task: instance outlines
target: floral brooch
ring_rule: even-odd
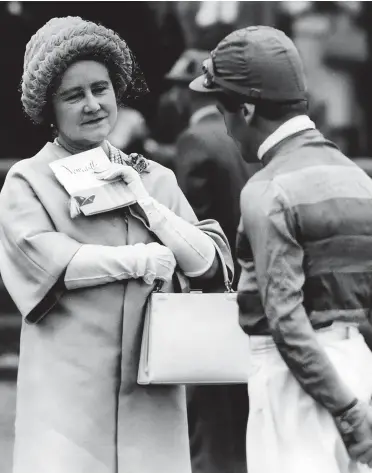
[[[147,168],[148,168],[149,164],[148,160],[141,154],[137,153],[132,153],[130,154],[129,154],[127,159],[125,160],[128,165],[132,167],[140,174],[143,172],[148,172]]]

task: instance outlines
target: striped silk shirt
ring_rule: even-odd
[[[360,322],[368,315],[372,296],[372,180],[318,131],[314,129],[299,132],[283,140],[267,151],[263,159],[265,167],[249,180],[241,194],[241,218],[237,240],[237,256],[242,269],[238,290],[241,327],[250,335],[272,335],[283,358],[306,392],[332,412],[344,408],[356,397],[338,376],[318,340],[314,330],[331,325],[333,321]]]

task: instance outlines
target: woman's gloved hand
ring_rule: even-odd
[[[153,284],[156,279],[166,282],[171,280],[176,266],[176,261],[173,252],[167,247],[156,242],[146,244],[146,261],[147,259],[146,269],[143,276],[143,280],[148,284]]]
[[[198,277],[208,274],[208,277],[212,277],[218,269],[218,265],[214,243],[210,237],[202,232],[195,226],[177,215],[171,210],[149,195],[143,184],[140,176],[136,170],[129,166],[115,164],[110,164],[109,168],[96,173],[97,178],[107,180],[112,180],[120,177],[125,181],[137,200],[140,212],[135,211],[149,230],[154,233],[163,244],[172,251],[181,270],[189,277]],[[178,187],[177,192],[181,192]]]
[[[119,247],[86,244],[81,247],[74,256],[67,267],[64,280],[66,288],[70,290],[101,285],[116,281],[127,279],[137,279],[142,278],[145,283],[149,284],[153,284],[156,279],[166,282],[171,280],[176,266],[176,261],[172,251],[168,248],[158,243],[154,242],[149,244],[139,243],[132,245],[117,246]]]
[[[128,186],[129,190],[133,193],[139,203],[141,201],[147,201],[151,198],[148,193],[143,184],[139,173],[134,169],[130,166],[116,163],[112,163],[109,168],[102,171],[101,172],[98,168],[95,173],[96,177],[103,180],[110,181],[121,177]]]

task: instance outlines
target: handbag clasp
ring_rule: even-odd
[[[225,283],[226,291],[224,292],[231,293],[235,292],[232,287],[232,286],[231,282],[227,279],[226,281],[225,279]]]

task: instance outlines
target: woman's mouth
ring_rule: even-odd
[[[102,122],[106,117],[99,117],[94,119],[88,120],[83,122],[83,125],[96,125]]]

